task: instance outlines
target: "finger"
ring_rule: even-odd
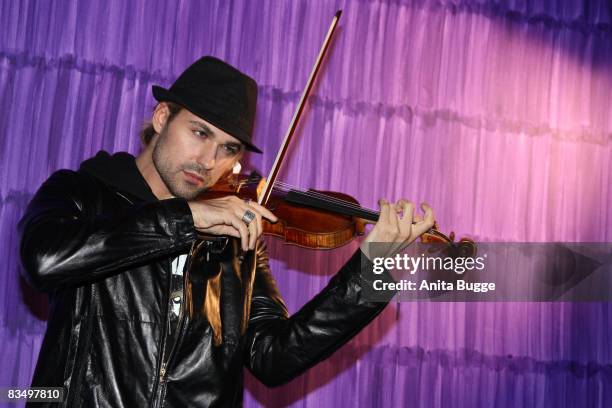
[[[424,214],[423,220],[417,224],[413,226],[414,231],[416,236],[419,236],[426,232],[433,227],[435,220],[433,209],[426,203],[421,203],[421,209],[423,210]]]
[[[430,206],[426,203],[421,203],[421,209],[423,210],[424,214],[424,218],[423,220],[429,227],[430,228],[434,225],[435,221],[435,217],[434,212],[431,206]]]
[[[411,202],[405,199],[401,199],[395,204],[396,208],[401,209],[402,216],[397,215],[398,221],[399,241],[403,242],[409,239],[411,233],[412,225],[412,219],[413,207]]]
[[[388,238],[389,248],[394,255],[397,252],[398,246],[402,242],[398,242],[398,238],[402,239],[399,223],[400,217],[396,210],[397,206],[397,203],[393,204],[389,203],[389,223],[390,235]]]
[[[389,219],[388,221],[391,228],[395,233],[399,232],[399,216],[395,209],[396,209],[397,205],[398,204],[393,205],[389,204]]]
[[[257,222],[254,220],[248,224],[249,237],[248,244],[248,248],[249,250],[254,249],[256,240],[257,240],[258,235],[257,230]]]
[[[239,231],[241,242],[241,247],[244,251],[248,251],[248,243],[249,233],[246,225],[243,220],[235,216],[230,216],[228,221],[231,225]]]
[[[225,235],[240,238],[240,233],[237,229],[230,225],[218,225],[214,227],[214,235]],[[200,231],[204,232],[202,233],[207,233],[209,229],[204,229]]]
[[[258,212],[258,210],[251,205],[252,201],[247,199],[245,202],[246,205],[245,214],[248,212],[254,215],[254,218],[247,222],[245,221],[249,232],[248,247],[249,250],[254,249],[256,241],[260,233],[258,230],[260,230],[261,216]]]
[[[414,218],[414,205],[411,201],[404,199],[399,199],[396,205],[397,209],[401,209],[402,215],[403,216],[399,219],[402,221],[408,219],[412,222]]]
[[[247,241],[247,248],[243,250],[253,249],[256,241],[259,235],[258,231],[258,227],[261,223],[261,216],[258,212],[257,209],[250,205],[249,201],[239,201],[235,211],[236,216],[239,216],[242,221],[246,227],[248,232]],[[249,213],[253,215],[252,220],[244,217]]]
[[[416,212],[416,207],[415,205],[415,209],[413,212],[413,224],[422,222],[423,220],[423,215],[421,215],[417,210]],[[421,209],[424,208],[422,207],[423,203],[421,203]]]
[[[257,204],[252,201],[247,201],[247,203],[253,210],[256,216],[256,220],[257,232],[256,239],[260,237],[263,232],[263,228],[262,219],[263,219],[262,215],[258,210],[253,204]],[[259,206],[262,208],[264,207]]]
[[[253,209],[262,217],[265,218],[274,223],[278,221],[278,219],[271,211],[264,207],[253,201],[251,201],[247,204]]]
[[[384,199],[380,199],[379,201],[380,213],[378,223],[379,224],[386,227],[389,223],[390,213],[390,204]]]
[[[257,211],[253,208],[246,202],[239,200],[234,207],[233,211],[234,215],[241,219],[244,224],[246,225],[251,222],[254,221],[257,216]],[[256,217],[250,220],[246,217],[247,213],[251,213]]]
[[[378,242],[384,243],[385,252],[394,253],[394,243],[397,232],[397,215],[395,212],[395,206],[390,203],[385,199],[379,199],[380,213],[379,220],[374,229],[379,231],[379,233],[375,235]]]

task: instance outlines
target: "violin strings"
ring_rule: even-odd
[[[299,192],[305,195],[319,200],[325,203],[336,204],[352,210],[361,211],[368,213],[373,216],[378,216],[379,212],[370,208],[364,207],[347,200],[345,200],[312,190],[302,190],[290,184],[279,181],[277,181],[271,190],[286,193],[292,190]],[[248,186],[256,184],[260,182],[260,179],[251,178],[241,184],[244,186]]]
[[[314,190],[303,190],[282,182],[278,182],[281,186],[289,189],[298,191],[310,196],[317,197],[321,198],[322,200],[327,201],[333,202],[347,206],[352,208],[359,209],[366,211],[377,212],[365,207],[363,207],[350,201],[331,196]]]
[[[312,190],[304,191],[289,185],[285,183],[280,182],[281,187],[288,188],[291,190],[295,190],[305,195],[319,200],[326,203],[335,204],[342,206],[346,208],[351,209],[358,211],[362,211],[368,213],[373,216],[378,216],[379,212],[373,210],[359,205],[347,200],[345,200]]]
[[[334,197],[326,195],[326,194],[311,190],[309,191],[305,191],[295,188],[291,188],[291,189],[299,191],[306,195],[314,197],[326,202],[333,203],[346,206],[356,210],[363,211],[369,213],[373,216],[379,217],[380,212],[364,207],[362,207],[349,201],[338,199]],[[292,187],[288,184],[284,183],[280,182],[280,184]]]
[[[325,203],[335,204],[358,211],[363,211],[373,216],[378,216],[379,212],[369,208],[361,206],[352,202],[327,195],[326,194],[311,190],[302,190],[292,185],[283,182],[277,181],[271,190],[287,193],[292,190],[296,191],[319,200]],[[253,179],[248,179],[249,181],[241,183],[244,186],[250,186],[259,183],[260,179],[251,178]]]

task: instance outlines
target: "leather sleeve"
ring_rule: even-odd
[[[357,250],[344,266],[333,277],[324,289],[297,312],[290,317],[269,270],[266,249],[259,255],[247,335],[245,360],[248,368],[260,381],[269,386],[278,386],[289,381],[331,354],[355,335],[382,311],[388,302],[372,302],[364,299],[362,285],[369,284],[361,278],[361,255],[361,251]]]
[[[47,292],[65,286],[76,286],[88,283],[155,258],[186,248],[197,238],[190,209],[183,199],[164,200],[131,206],[127,209],[110,214],[101,211],[103,201],[115,198],[91,177],[77,172],[62,170],[52,175],[35,194],[19,224],[19,230],[21,235],[20,250],[24,276],[34,287]]]

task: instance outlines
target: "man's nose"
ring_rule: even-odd
[[[199,157],[200,157],[200,162],[206,170],[211,170],[214,168],[216,161],[217,147],[217,143],[210,140],[206,140],[202,147]]]

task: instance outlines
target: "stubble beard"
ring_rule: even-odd
[[[152,160],[155,167],[162,180],[171,194],[176,197],[182,198],[186,200],[192,200],[208,189],[209,181],[209,177],[198,164],[186,164],[178,165],[177,168],[173,168],[171,162],[166,146],[167,137],[165,126],[160,133],[159,137],[152,154]],[[183,179],[183,169],[197,174],[204,178],[204,187],[198,188],[191,186]]]

